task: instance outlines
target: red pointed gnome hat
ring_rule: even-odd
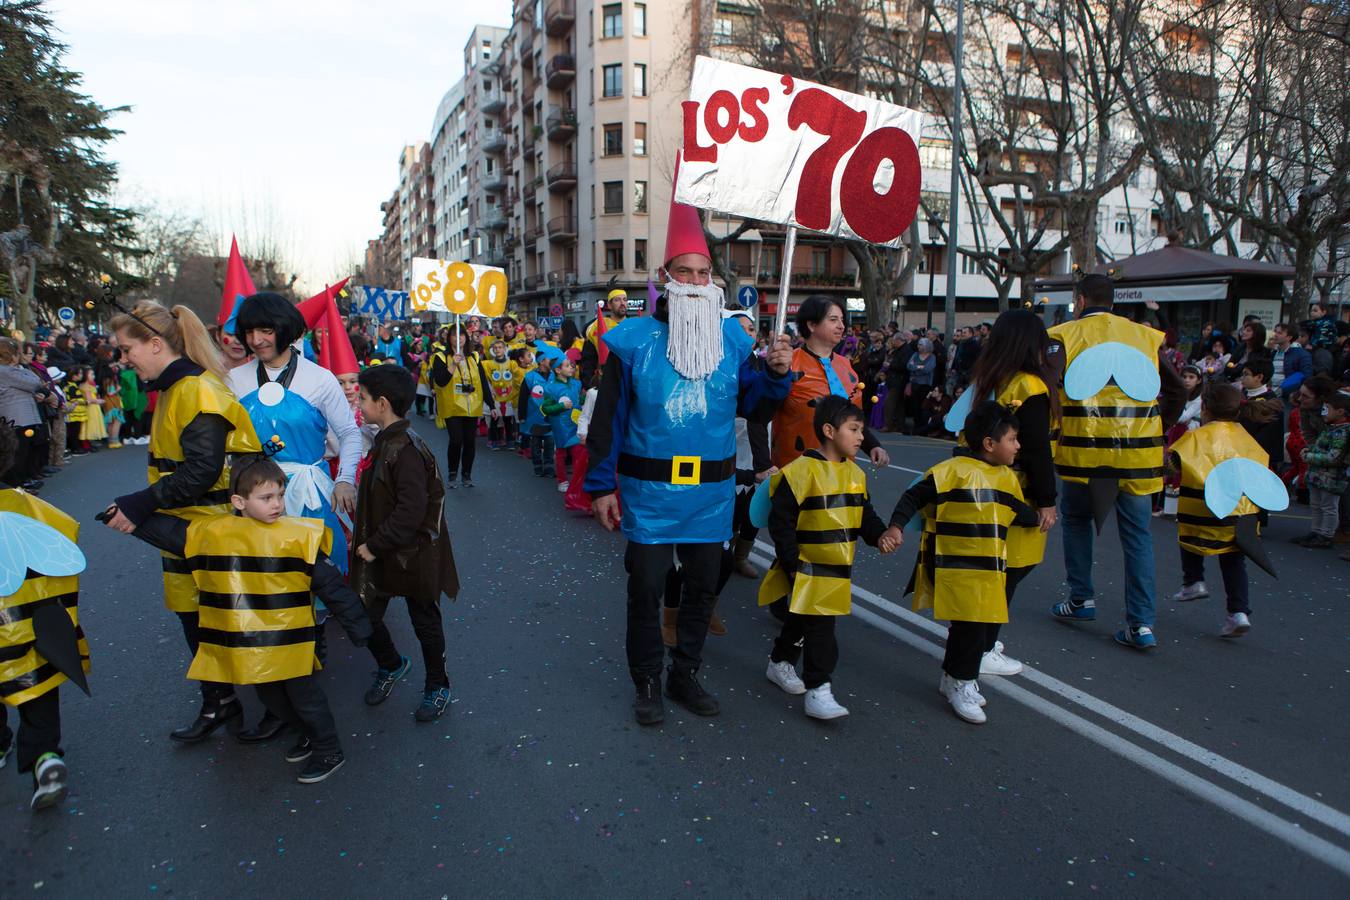
[[[674,187],[678,180],[679,156],[677,155],[675,174],[672,184],[672,198],[669,215],[665,252],[663,258],[663,265],[669,265],[670,261],[676,257],[688,253],[695,253],[711,260],[711,254],[707,244],[698,210],[693,207],[674,201]]]
[[[320,349],[320,364],[336,376],[348,374],[359,374],[360,370],[346,329],[343,325],[340,313],[334,300],[330,297],[325,312],[325,333]]]
[[[229,321],[236,303],[240,298],[247,297],[257,292],[253,282],[247,271],[238,249],[236,237],[232,234],[230,253],[228,259],[220,309],[218,315],[217,324],[222,327]]]
[[[307,329],[314,329],[320,327],[325,320],[330,302],[335,303],[335,299],[350,278],[344,278],[341,282],[325,288],[325,290],[304,301],[300,302],[296,307],[305,321]]]

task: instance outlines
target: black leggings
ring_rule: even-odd
[[[476,451],[477,425],[478,417],[457,416],[446,419],[446,426],[449,439],[447,451],[447,479],[453,481],[461,472],[464,479],[470,479]]]

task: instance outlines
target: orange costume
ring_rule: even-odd
[[[781,469],[809,449],[817,449],[819,444],[813,429],[814,407],[811,401],[840,391],[832,391],[830,380],[825,371],[827,365],[832,369],[839,385],[853,404],[861,406],[861,392],[863,388],[848,358],[839,354],[832,354],[828,360],[821,359],[803,347],[796,350],[792,358],[790,375],[794,380],[788,395],[772,419],[772,463]]]

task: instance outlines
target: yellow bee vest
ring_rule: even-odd
[[[311,589],[314,564],[319,552],[329,550],[332,538],[321,520],[285,517],[270,525],[240,516],[221,515],[193,520],[188,529],[185,551],[192,578],[200,594],[198,648],[187,678],[241,685],[283,680],[309,675],[318,667],[314,653],[316,625]]]
[[[67,676],[59,671],[36,650],[32,616],[41,605],[58,604],[65,608],[76,630],[82,667],[89,672],[89,647],[79,623],[77,603],[79,576],[52,577],[40,575],[30,570],[20,589],[12,595],[0,598],[0,701],[15,706],[43,695],[67,681]],[[0,494],[0,511],[23,515],[54,528],[71,541],[77,542],[79,527],[75,519],[50,504],[26,492],[15,490],[2,490]]]
[[[214,485],[197,505],[159,510],[169,515],[188,520],[229,512],[230,454],[261,452],[261,446],[248,413],[238,402],[228,387],[213,374],[206,372],[200,375],[183,377],[160,395],[152,420],[147,479],[151,485],[174,471],[186,460],[180,442],[183,430],[200,414],[213,414],[223,417],[230,425],[226,443],[227,461]],[[175,612],[194,612],[197,608],[196,589],[189,570],[180,557],[164,553],[162,559],[166,607]]]
[[[1037,527],[1011,526],[1008,536],[1007,568],[1020,568],[1038,565],[1044,558],[1047,535]],[[1049,390],[1043,379],[1033,374],[1019,371],[996,395],[996,402],[1015,410],[1027,400],[1040,395],[1048,395]],[[1059,436],[1058,423],[1053,423],[1051,437],[1051,450],[1052,456],[1057,452]],[[1025,497],[1026,475],[1015,468],[1015,472]]]
[[[805,455],[799,457],[772,477],[770,493],[789,488],[797,501],[799,510],[796,531],[799,555],[797,573],[791,584],[790,610],[805,615],[848,615],[851,610],[851,572],[867,494],[865,473],[851,460],[835,463]],[[776,561],[760,585],[758,599],[759,605],[767,605],[789,594],[789,580]]]
[[[1201,556],[1240,552],[1235,539],[1235,525],[1240,518],[1257,516],[1260,510],[1246,496],[1242,497],[1233,513],[1225,519],[1217,519],[1204,501],[1204,483],[1210,472],[1224,460],[1240,457],[1250,459],[1264,466],[1268,466],[1269,456],[1241,425],[1233,422],[1212,422],[1184,435],[1172,444],[1171,450],[1181,461],[1181,481],[1177,512],[1178,539],[1182,547]]]
[[[1090,476],[1118,478],[1122,492],[1133,495],[1149,495],[1162,490],[1164,432],[1156,400],[1136,401],[1111,382],[1086,401],[1072,401],[1061,391],[1062,433],[1055,458],[1057,471],[1064,480],[1085,484]],[[1064,347],[1066,371],[1080,352],[1108,341],[1130,345],[1156,364],[1161,337],[1156,330],[1111,314],[1096,314],[1053,327],[1048,333]]]
[[[914,582],[914,610],[932,608],[936,619],[994,623],[1008,622],[1005,590],[1009,527],[1015,515],[1013,501],[1024,501],[1017,478],[1009,467],[993,466],[969,456],[958,456],[932,467],[926,474],[934,479],[937,495],[933,505],[924,510],[924,527]]]
[[[444,386],[434,386],[439,424],[444,427],[443,422],[450,417],[478,417],[482,415],[484,389],[477,360],[473,355],[465,356],[463,364],[456,365],[452,356],[438,354],[450,373],[450,381]]]

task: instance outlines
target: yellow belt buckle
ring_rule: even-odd
[[[671,483],[678,485],[696,485],[700,483],[700,466],[701,458],[697,456],[676,456],[672,458]],[[688,475],[681,475],[681,468],[685,465],[691,466],[692,472]]]

